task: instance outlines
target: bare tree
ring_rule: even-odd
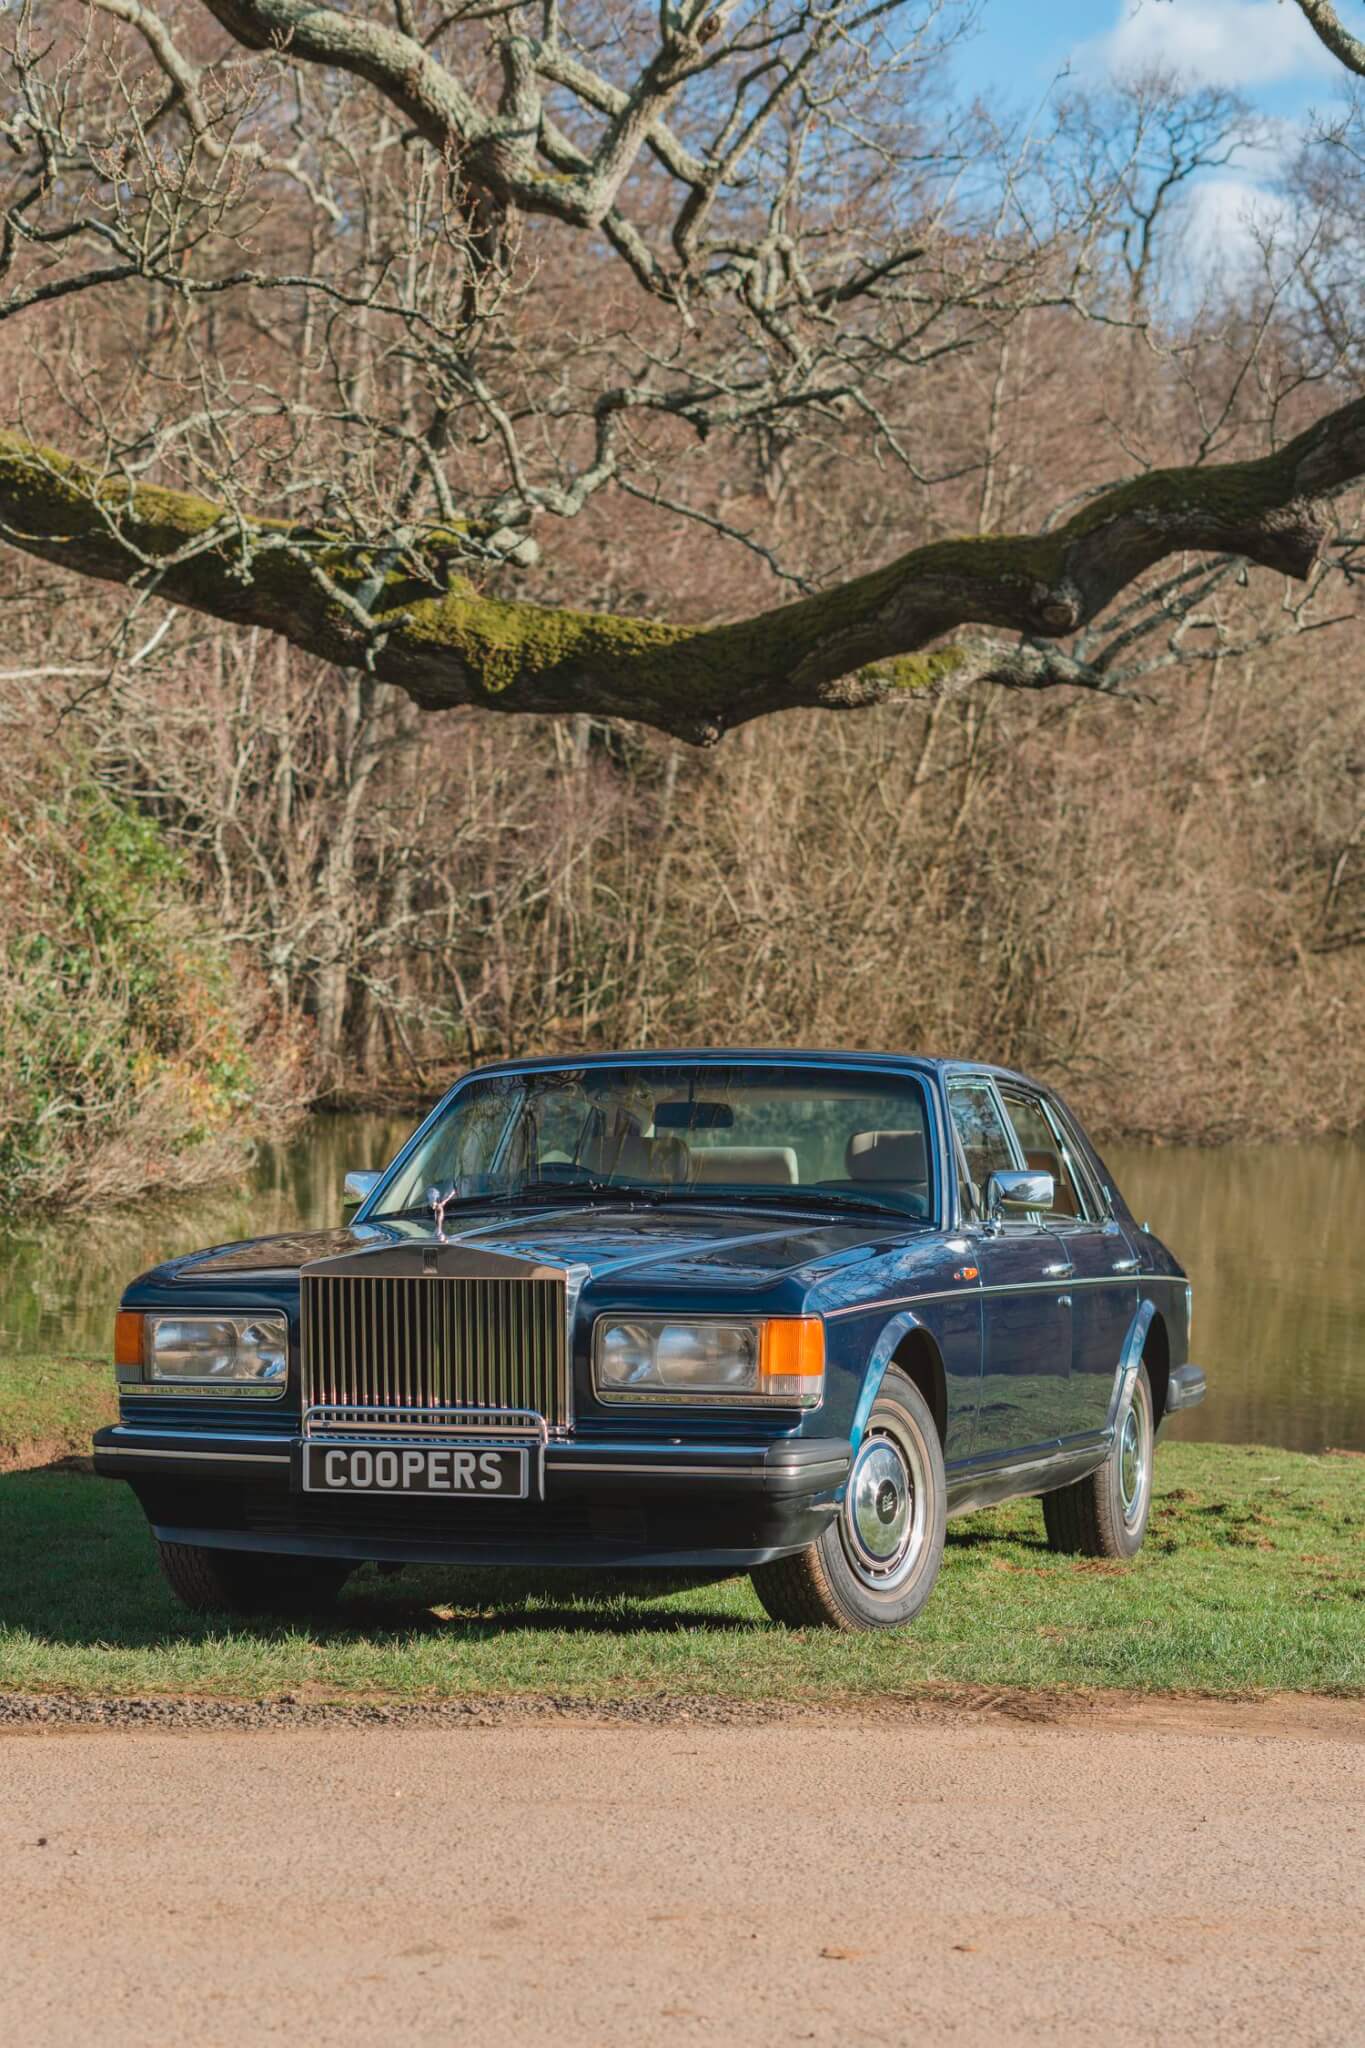
[[[0,446],[0,532],[15,547],[135,594],[281,634],[297,648],[402,689],[419,705],[624,715],[700,743],[778,707],[867,705],[949,673],[1023,686],[1122,687],[1136,640],[1179,630],[1204,586],[1192,556],[1309,579],[1339,538],[1331,502],[1365,472],[1365,401],[1297,378],[1227,408],[1177,469],[1130,462],[1119,484],[1078,477],[1042,531],[954,539],[933,512],[934,487],[984,467],[979,448],[935,470],[922,421],[944,372],[981,349],[993,360],[1018,320],[1056,317],[1153,337],[1142,302],[1154,223],[1171,187],[1230,146],[1229,108],[1216,99],[1184,125],[1158,110],[1081,177],[1059,173],[1053,135],[998,135],[984,116],[943,121],[940,63],[960,23],[949,0],[688,0],[649,16],[613,1],[448,6],[396,0],[393,20],[286,0],[75,0],[64,10],[21,8],[12,25],[0,315],[63,347],[35,348]],[[738,619],[661,619],[646,590],[640,610],[592,611],[562,601],[575,559],[566,536],[625,499],[725,538],[785,602]],[[920,539],[890,561],[789,564],[749,506],[737,517],[715,487],[715,452],[744,448],[774,494],[793,439],[842,460],[853,444]],[[1156,131],[1169,165],[1153,182],[1146,153]],[[1111,261],[1117,216],[1126,285]],[[1112,632],[1105,614],[1136,585]]]

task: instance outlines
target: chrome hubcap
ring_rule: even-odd
[[[1118,1467],[1120,1492],[1125,1520],[1131,1523],[1139,1517],[1143,1501],[1147,1469],[1147,1451],[1142,1423],[1135,1405],[1130,1407],[1124,1421],[1120,1439]]]
[[[888,1591],[908,1575],[917,1561],[924,1538],[928,1492],[915,1448],[884,1430],[872,1429],[864,1439],[856,1455],[847,1486],[842,1523],[846,1552],[857,1575],[879,1591]]]

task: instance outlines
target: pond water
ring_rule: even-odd
[[[1209,1375],[1206,1405],[1172,1424],[1172,1434],[1214,1441],[1268,1443],[1312,1452],[1331,1447],[1365,1450],[1365,1145],[1343,1143],[1213,1150],[1107,1148],[1107,1160],[1136,1214],[1150,1222],[1187,1266],[1195,1285],[1194,1356]],[[196,1247],[293,1227],[326,1225],[338,1220],[344,1170],[385,1163],[411,1127],[407,1118],[317,1117],[292,1144],[262,1154],[249,1187],[0,1233],[0,1355],[43,1352],[96,1357],[108,1353],[113,1310],[125,1281],[156,1261]]]

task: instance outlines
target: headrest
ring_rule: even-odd
[[[627,1124],[612,1131],[597,1133],[583,1149],[578,1163],[588,1171],[608,1177],[650,1183],[676,1183],[685,1177],[686,1149],[680,1140],[670,1135],[649,1138],[641,1135]]]
[[[852,1134],[847,1144],[845,1163],[849,1179],[866,1182],[924,1183],[927,1179],[925,1144],[922,1130],[869,1130]]]
[[[797,1185],[799,1178],[797,1156],[792,1147],[707,1146],[692,1149],[690,1155],[690,1179],[694,1182],[758,1185]]]

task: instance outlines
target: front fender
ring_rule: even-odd
[[[865,1366],[863,1384],[855,1410],[850,1436],[851,1449],[857,1450],[887,1369],[905,1336],[914,1331],[921,1331],[934,1342],[932,1334],[918,1317],[909,1311],[902,1311],[893,1317],[883,1328]]]

